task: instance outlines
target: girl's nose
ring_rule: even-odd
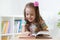
[[[31,18],[31,15],[30,16]]]

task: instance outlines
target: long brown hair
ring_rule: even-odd
[[[43,30],[41,24],[41,20],[43,20],[39,13],[39,7],[38,6],[34,6],[34,3],[30,3],[32,2],[28,3],[25,7],[24,11],[24,15],[26,23],[25,28],[27,29],[25,30],[31,31],[29,29],[30,23],[26,18],[26,11],[25,11],[27,7],[31,7],[34,8],[35,12],[36,16],[35,14],[36,18],[35,16],[35,21],[37,25],[36,24],[37,28],[36,31]]]

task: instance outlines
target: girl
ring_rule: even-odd
[[[44,31],[47,30],[47,27],[39,13],[39,11],[38,2],[34,2],[36,3],[28,3],[25,7],[24,11],[24,15],[26,23],[25,27],[25,31],[29,31],[32,35],[32,33],[36,33],[40,31]]]

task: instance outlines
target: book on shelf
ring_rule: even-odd
[[[20,20],[19,29],[18,28],[18,33],[21,32],[22,32],[22,20]]]
[[[16,21],[15,19],[14,24],[14,32],[17,33],[18,33],[18,29],[19,27],[20,21]]]
[[[9,29],[7,28],[11,27],[9,25],[9,21],[2,21],[2,29],[1,29],[3,34],[4,34],[8,33]]]
[[[2,38],[0,39],[4,40],[8,40],[8,37],[6,36],[2,36]]]
[[[22,20],[20,18],[19,20],[15,20],[14,23],[14,30],[15,28],[14,32],[17,33],[21,32],[22,30]]]
[[[11,25],[9,21],[8,29],[7,33],[10,33],[11,32],[11,28],[10,25]]]

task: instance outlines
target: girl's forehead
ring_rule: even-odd
[[[30,7],[27,7],[25,11],[27,12],[25,13],[34,13],[35,12],[34,8]]]

